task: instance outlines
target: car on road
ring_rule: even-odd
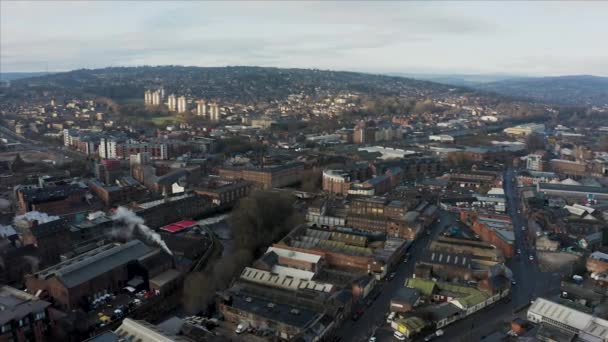
[[[517,249],[517,255],[521,255],[521,249]]]
[[[522,226],[522,231],[525,231],[526,227],[525,229],[525,226]]]
[[[396,277],[396,273],[394,272],[393,272],[389,274],[387,278],[390,282],[391,281]]]
[[[374,336],[371,336],[368,341],[371,342],[376,342],[377,340],[378,339]]]
[[[534,261],[534,256],[532,255],[529,256],[529,261],[532,262]]]
[[[395,331],[394,334],[394,336],[397,340],[404,341],[406,340],[406,336],[403,334],[397,331]]]
[[[395,312],[391,312],[388,316],[386,321],[388,325],[392,323],[394,319],[396,314]]]
[[[515,280],[512,280],[511,283],[513,286],[517,284]]]

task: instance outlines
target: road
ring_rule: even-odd
[[[515,236],[515,245],[516,249],[521,251],[521,255],[515,257],[507,263],[508,267],[513,271],[515,281],[517,282],[513,289],[513,302],[515,308],[526,304],[538,297],[546,294],[549,292],[557,292],[559,288],[559,276],[551,273],[544,273],[540,271],[537,258],[533,248],[528,242],[527,236],[527,220],[523,215],[516,182],[515,179],[515,171],[512,167],[505,171],[504,178],[504,187],[507,204],[507,209],[513,224]],[[535,259],[532,261],[528,260],[531,255]]]
[[[23,144],[23,146],[28,148],[34,151],[46,152],[50,152],[55,153],[60,156],[67,160],[72,159],[83,159],[87,156],[76,151],[73,151],[66,148],[51,146],[45,144],[45,143],[24,137],[3,126],[0,126],[0,136],[4,136],[10,139],[12,139]]]
[[[412,276],[415,263],[423,254],[427,250],[431,240],[435,238],[446,226],[453,224],[456,220],[455,216],[444,211],[440,211],[439,222],[435,222],[431,227],[431,235],[422,234],[420,238],[414,242],[410,250],[410,257],[408,263],[400,263],[396,272],[395,278],[391,281],[382,281],[381,294],[370,307],[364,307],[365,312],[358,321],[354,322],[349,320],[338,330],[337,335],[342,338],[342,341],[365,341],[375,330],[385,323],[385,315],[388,313],[390,301],[398,289],[404,287],[405,279]]]
[[[433,341],[476,341],[496,330],[496,325],[512,318],[515,310],[520,310],[539,296],[557,293],[559,289],[559,275],[540,271],[532,248],[526,243],[525,232],[521,230],[527,223],[526,218],[522,215],[516,181],[514,182],[515,170],[507,169],[504,175],[504,188],[507,201],[507,212],[511,218],[514,229],[516,249],[521,249],[521,255],[513,258],[506,263],[513,272],[516,283],[512,288],[512,297],[454,323],[444,328],[445,334],[441,337],[433,339]],[[385,322],[385,315],[388,311],[390,300],[397,290],[404,285],[404,280],[412,275],[415,263],[427,248],[432,238],[436,237],[443,229],[456,221],[456,217],[452,214],[441,211],[440,222],[433,225],[431,229],[431,236],[424,235],[411,246],[409,263],[401,264],[393,281],[384,283],[381,296],[376,300],[370,308],[364,308],[365,314],[356,322],[348,321],[339,329],[337,335],[341,337],[343,341],[365,341],[374,333],[378,341],[397,341],[392,335],[393,331]],[[531,263],[528,255],[533,255],[535,260]],[[425,336],[419,336],[416,340],[420,340]]]

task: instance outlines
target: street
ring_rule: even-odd
[[[337,336],[341,337],[343,341],[366,341],[376,329],[383,325],[387,328],[385,316],[388,312],[390,300],[394,295],[398,289],[404,286],[405,279],[412,276],[414,269],[415,262],[419,259],[427,248],[431,240],[435,238],[441,232],[443,228],[452,224],[456,221],[456,217],[453,215],[444,211],[440,211],[439,222],[436,222],[431,226],[431,236],[422,233],[418,240],[415,241],[409,251],[410,255],[408,262],[399,264],[395,278],[391,281],[383,281],[382,284],[381,294],[371,307],[364,307],[365,314],[355,322],[349,319],[337,332]],[[392,329],[390,335],[392,339]]]
[[[521,228],[528,224],[521,211],[516,182],[513,181],[515,173],[511,168],[504,173],[504,188],[507,201],[507,212],[511,218],[513,225],[515,237],[515,249],[521,250],[521,254],[507,261],[507,265],[513,272],[516,283],[512,288],[512,297],[499,303],[495,304],[444,328],[445,335],[433,339],[433,341],[476,341],[496,330],[496,325],[509,320],[513,317],[515,310],[520,310],[537,297],[552,293],[556,293],[559,289],[559,274],[543,273],[539,269],[534,251],[526,242],[525,233]],[[376,336],[378,341],[397,341],[393,336],[393,331],[387,323],[385,316],[388,312],[390,300],[399,288],[403,286],[406,278],[411,277],[416,262],[428,247],[431,240],[437,237],[444,228],[456,222],[457,218],[453,214],[440,210],[440,222],[433,223],[430,236],[423,234],[413,244],[410,250],[410,257],[407,263],[402,263],[395,272],[397,276],[393,280],[382,284],[382,293],[370,308],[363,308],[365,312],[356,322],[349,320],[338,330],[337,335],[344,341],[367,341],[371,335]],[[424,336],[417,336],[415,340],[423,340]],[[529,260],[530,255],[534,255],[534,261]]]

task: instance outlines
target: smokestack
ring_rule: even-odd
[[[131,237],[134,231],[135,231],[144,237],[150,242],[154,243],[163,249],[167,253],[170,255],[174,255],[163,240],[161,236],[144,224],[144,220],[138,216],[132,211],[125,207],[119,206],[116,210],[112,216],[112,220],[122,222],[127,226],[126,236]]]

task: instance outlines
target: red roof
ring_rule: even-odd
[[[186,229],[196,224],[198,222],[188,220],[185,220],[170,224],[159,229],[172,233],[176,233]]]

